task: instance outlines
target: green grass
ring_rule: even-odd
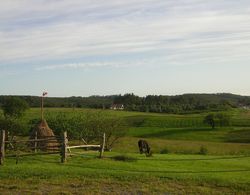
[[[165,155],[155,154],[151,159],[139,154],[131,153],[127,154],[132,158],[138,160],[130,162],[114,160],[110,157],[118,155],[120,153],[106,153],[106,158],[102,159],[95,158],[96,154],[88,153],[84,155],[71,157],[66,164],[59,164],[59,155],[41,156],[31,156],[21,158],[20,163],[16,165],[14,159],[7,159],[5,164],[1,169],[0,181],[2,181],[0,187],[0,192],[13,192],[17,191],[25,193],[22,190],[27,188],[31,192],[39,192],[41,186],[46,184],[53,191],[55,188],[54,183],[62,183],[66,191],[72,190],[75,186],[68,186],[72,181],[76,181],[76,186],[88,183],[91,185],[99,183],[96,190],[101,191],[112,192],[112,186],[121,185],[125,190],[135,192],[140,189],[143,183],[150,185],[151,181],[159,183],[159,186],[144,189],[144,193],[162,192],[168,192],[171,190],[178,193],[185,192],[199,191],[205,193],[214,192],[221,188],[226,192],[240,192],[244,193],[250,190],[250,170],[249,157],[237,156],[215,156],[193,155],[181,155],[169,154]],[[180,189],[174,189],[169,187],[174,184],[182,186]],[[103,181],[106,181],[111,187],[102,187]],[[115,193],[121,193],[120,188],[115,188]],[[28,187],[26,182],[31,182],[32,187]],[[189,184],[189,189],[184,187]],[[37,189],[32,188],[37,187]]]
[[[172,140],[187,140],[200,141],[223,142],[228,142],[249,143],[250,141],[250,127],[245,128],[239,127],[228,127],[212,129],[208,127],[194,128],[171,128],[151,127],[134,127],[130,128],[127,134],[129,136],[147,138],[158,138]]]
[[[128,135],[139,137],[150,138],[158,138],[176,140],[189,140],[210,141],[219,141],[217,142],[223,141],[223,137],[222,137],[225,133],[225,131],[219,130],[213,130],[210,128],[154,128],[150,127],[142,128],[144,127],[141,127],[137,128],[131,128],[129,131]]]
[[[154,153],[159,153],[164,149],[168,149],[169,153],[180,154],[198,154],[200,151],[200,147],[205,146],[208,150],[208,154],[211,155],[250,155],[250,144],[244,143],[227,143],[215,142],[201,141],[179,140],[172,140],[157,138],[146,138],[149,144]],[[137,143],[140,138],[134,137],[125,137],[121,139],[115,145],[113,149],[113,151],[121,152],[123,153],[132,152],[134,153],[139,152]]]

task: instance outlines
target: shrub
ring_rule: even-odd
[[[117,161],[132,162],[134,162],[138,160],[136,158],[124,155],[117,155],[119,156],[115,156],[111,158]]]
[[[169,149],[165,148],[161,150],[160,153],[161,154],[166,154],[170,153]]]
[[[19,120],[21,119],[17,119],[7,118],[7,119],[0,117],[0,130],[7,130],[9,132],[11,136],[22,135],[28,135],[28,124],[27,124],[23,121]]]
[[[208,154],[208,150],[205,146],[201,146],[200,149],[199,154],[205,155]]]
[[[5,118],[9,118],[16,119],[21,118],[21,116],[23,116],[25,112],[29,107],[26,101],[18,97],[7,97],[2,106],[3,111]]]

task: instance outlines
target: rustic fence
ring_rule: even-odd
[[[105,132],[103,135],[102,139],[101,144],[97,145],[90,145],[86,144],[82,145],[69,146],[68,135],[67,137],[67,132],[63,132],[63,136],[57,137],[59,136],[55,136],[43,137],[42,139],[38,139],[36,134],[35,139],[23,140],[6,140],[7,136],[5,130],[1,130],[3,131],[0,131],[0,165],[4,165],[4,159],[7,157],[16,157],[16,163],[18,163],[19,157],[23,156],[27,156],[31,155],[40,154],[46,155],[47,154],[59,154],[61,158],[61,162],[64,163],[67,161],[67,157],[72,154],[71,153],[71,149],[78,148],[97,148],[99,151],[99,157],[102,158],[103,156],[105,145]],[[14,151],[14,154],[10,154],[6,155],[6,146],[12,147],[11,148],[11,150]],[[25,153],[20,153],[20,151],[24,152]],[[40,153],[37,152],[40,151]]]

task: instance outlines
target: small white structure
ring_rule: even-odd
[[[242,108],[246,110],[250,110],[250,106],[242,106]]]
[[[124,110],[124,105],[122,104],[112,104],[110,108],[110,109],[115,110]]]

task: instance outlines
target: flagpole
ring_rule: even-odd
[[[43,92],[43,93],[41,97],[41,120],[44,120],[44,98],[48,93],[47,92]]]
[[[44,118],[43,113],[43,106],[44,102],[43,104],[44,99],[43,101],[44,97],[42,94],[41,101],[41,120],[43,121]]]

